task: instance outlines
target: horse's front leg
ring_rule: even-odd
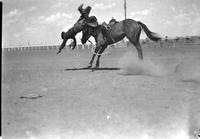
[[[58,52],[56,53],[59,54],[65,46],[67,41],[68,40],[63,40],[63,41],[60,47]]]
[[[100,46],[97,46],[94,51],[93,54],[92,59],[90,60],[88,68],[91,68],[95,57],[98,52],[100,48]]]
[[[102,46],[98,54],[98,58],[97,59],[95,68],[98,68],[100,64],[99,65],[100,61],[99,63],[100,59],[100,58],[102,54],[107,47],[108,46]]]

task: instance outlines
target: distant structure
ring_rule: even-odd
[[[126,20],[127,18],[127,16],[126,7],[127,9],[126,4],[126,0],[124,0],[124,16]]]

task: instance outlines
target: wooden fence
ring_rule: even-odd
[[[147,39],[145,40],[141,40],[141,45],[143,48],[146,47],[158,47],[163,48],[180,47],[187,47],[196,46],[200,46],[200,42],[184,41],[178,41],[174,39],[172,40],[163,40],[156,42],[151,41]],[[20,47],[6,48],[2,48],[2,51],[35,51],[42,51],[47,50],[45,51],[52,50],[57,50],[59,49],[59,45],[51,45],[47,46],[38,46]],[[118,48],[123,47],[132,47],[132,44],[128,41],[123,41],[110,45],[108,47]],[[85,49],[90,49],[95,46],[91,44],[84,45],[78,44],[76,47],[76,49],[84,50]],[[68,49],[68,46],[67,46],[63,49]]]

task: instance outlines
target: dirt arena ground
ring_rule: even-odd
[[[187,47],[169,48],[144,48],[144,62],[137,61],[135,48],[109,48],[106,53],[101,59],[101,69],[94,71],[82,68],[87,66],[92,54],[91,50],[77,50],[71,51],[68,49],[64,50],[60,55],[57,55],[55,50],[18,52],[3,52],[2,89],[2,124],[3,138],[8,139],[110,139],[190,139],[197,138],[196,132],[200,127],[200,46],[193,47],[188,45]]]

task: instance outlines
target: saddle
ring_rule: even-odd
[[[111,31],[111,27],[115,24],[119,22],[115,20],[117,19],[112,18],[109,22],[108,24],[105,22],[102,23],[102,25],[105,29],[109,31],[110,29]]]
[[[112,18],[109,22],[109,25],[113,25],[117,23],[119,23],[116,19]]]
[[[117,19],[112,18],[109,22],[109,24],[108,24],[105,22],[102,23],[103,33],[103,34],[106,38],[106,39],[110,38],[114,43],[116,41],[110,36],[110,32],[113,25],[119,22],[115,20]]]

